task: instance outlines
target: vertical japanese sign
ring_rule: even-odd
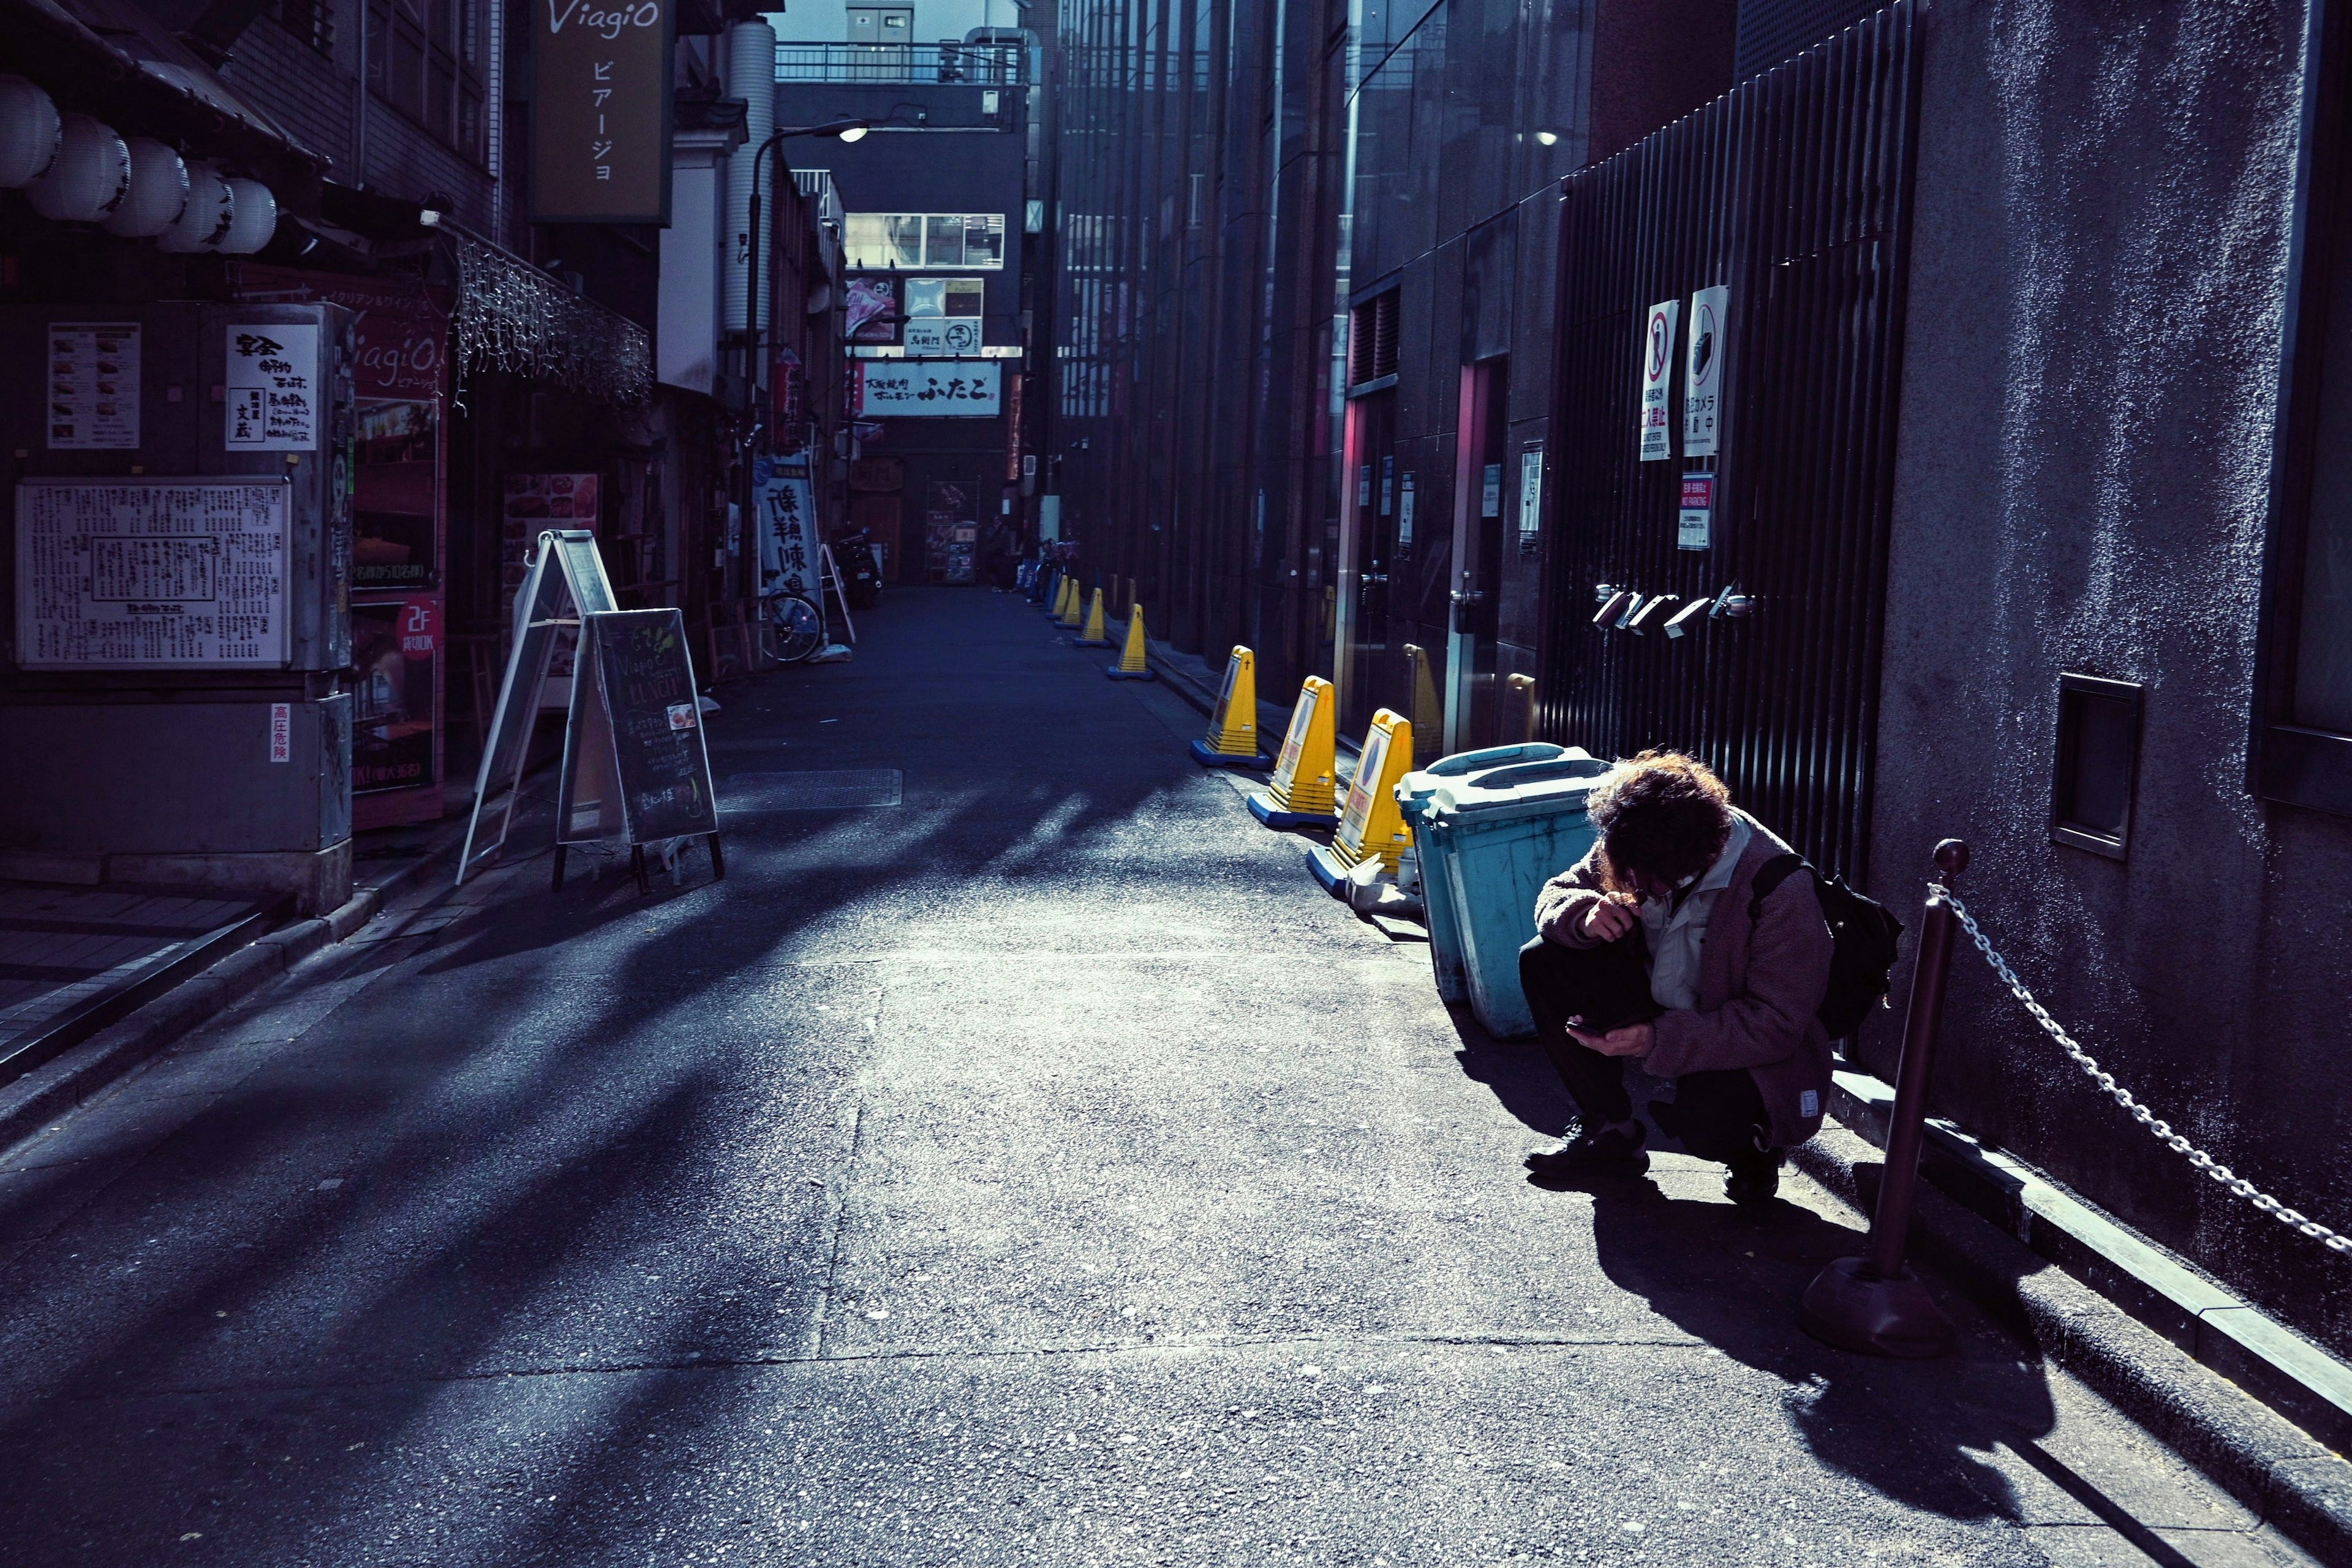
[[[225,447],[234,451],[312,451],[319,446],[319,388],[313,384],[319,363],[319,327],[314,324],[232,324],[226,327]]]
[[[675,32],[674,0],[532,0],[533,86],[530,129],[530,221],[669,225],[671,191],[672,56]]]
[[[1722,369],[1726,345],[1728,287],[1719,286],[1700,290],[1692,297],[1684,394],[1683,449],[1685,458],[1718,455],[1722,414]]]
[[[1542,503],[1543,450],[1539,444],[1523,447],[1521,455],[1521,472],[1518,502],[1518,534],[1521,552],[1531,552],[1538,547]]]
[[[819,583],[813,489],[805,463],[761,458],[755,463],[754,478],[757,493],[761,590],[761,595],[793,595],[819,603]]]
[[[1680,301],[1669,300],[1649,307],[1641,348],[1639,419],[1640,461],[1670,460],[1673,455],[1673,435],[1669,400]]]

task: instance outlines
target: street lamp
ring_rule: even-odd
[[[865,138],[871,127],[866,120],[845,116],[819,125],[779,130],[772,134],[754,152],[751,167],[751,187],[748,214],[748,266],[745,327],[747,392],[760,385],[760,267],[762,236],[762,185],[761,182],[761,161],[787,139],[798,137],[832,138],[850,144]]]

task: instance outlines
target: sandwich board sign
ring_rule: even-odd
[[[475,799],[457,873],[457,883],[498,853],[510,828],[520,781],[559,631],[579,628],[585,616],[615,609],[614,597],[591,531],[543,531],[527,563],[527,575],[513,601],[515,616],[508,661],[478,771]]]
[[[1673,457],[1673,427],[1669,405],[1680,300],[1667,300],[1649,307],[1642,341],[1639,395],[1639,457],[1641,461],[1667,460]]]
[[[555,884],[562,886],[563,848],[570,844],[617,840],[632,848],[632,866],[642,889],[646,883],[644,849],[649,844],[697,836],[707,837],[716,876],[724,877],[710,769],[682,610],[663,608],[599,611],[583,616],[558,788]]]

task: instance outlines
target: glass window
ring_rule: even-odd
[[[961,216],[933,215],[928,217],[928,231],[925,264],[931,267],[960,266],[965,263],[964,220]]]
[[[924,265],[923,247],[924,219],[920,215],[893,215],[885,218],[887,258],[885,264],[903,268],[915,268]]]

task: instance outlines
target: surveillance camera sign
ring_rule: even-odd
[[[1639,417],[1640,461],[1670,460],[1673,456],[1673,432],[1669,402],[1680,300],[1671,300],[1653,305],[1648,310],[1641,349]]]
[[[1717,456],[1723,411],[1722,394],[1728,287],[1718,286],[1698,291],[1692,297],[1684,393],[1683,450],[1685,457]]]

